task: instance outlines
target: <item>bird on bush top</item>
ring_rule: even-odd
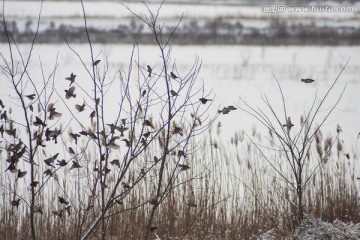
[[[151,77],[152,72],[152,68],[148,65],[147,66],[147,70],[149,74],[148,73],[148,77]]]

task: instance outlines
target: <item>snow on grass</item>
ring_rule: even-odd
[[[303,223],[296,229],[292,235],[286,238],[288,240],[315,240],[313,239],[322,240],[345,240],[343,239],[351,240],[355,240],[360,239],[360,223],[355,224],[353,223],[349,223],[347,224],[339,220],[336,220],[332,223],[325,222],[321,220],[310,215],[307,215]],[[257,240],[274,240],[279,239],[279,237],[274,229],[272,229],[257,237]]]

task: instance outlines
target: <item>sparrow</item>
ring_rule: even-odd
[[[70,170],[78,168],[77,169],[82,168],[82,167],[78,162],[74,161],[73,161],[73,163],[70,169]]]
[[[45,164],[51,167],[54,167],[55,168],[52,164],[56,159],[58,157],[59,153],[58,153],[53,156],[49,158],[44,160]]]
[[[123,126],[117,127],[119,126],[114,127],[117,128],[115,129],[119,131],[121,135],[119,136],[123,137],[124,136],[123,132],[127,130],[128,130],[128,128]]]
[[[93,66],[94,66],[98,65],[101,60],[96,60],[93,62]]]
[[[69,85],[70,87],[72,83],[73,84],[75,82],[76,74],[75,76],[72,72],[70,75],[70,76],[65,78],[65,79],[70,81],[70,85]]]
[[[13,162],[11,162],[7,169],[6,168],[5,173],[8,169],[11,173],[16,173],[17,171],[16,164]]]
[[[147,70],[149,74],[148,73],[148,77],[151,77],[152,72],[152,68],[148,65],[147,66]]]
[[[69,133],[70,137],[75,140],[75,144],[77,144],[77,138],[81,136],[81,135],[74,133],[76,134],[72,133]]]
[[[131,147],[131,142],[129,140],[125,139],[124,139],[120,141],[124,141],[126,145],[126,147]]]
[[[0,120],[4,119],[6,123],[7,117],[7,111],[4,111],[0,116]]]
[[[95,99],[96,106],[97,104],[98,106],[100,102],[100,98],[99,98]]]
[[[68,161],[67,163],[66,160],[62,159],[63,160],[58,161],[60,160],[57,160],[57,164],[55,165],[58,165],[62,167],[67,165]]]
[[[148,138],[150,136],[151,132],[149,131],[145,133],[142,135],[146,138]]]
[[[119,167],[120,169],[120,163],[118,159],[115,159],[110,162],[111,165],[115,165]]]
[[[65,95],[66,99],[70,99],[71,97],[76,98],[76,94],[74,94],[75,88],[75,86],[70,87],[68,90],[65,90],[66,96]]]
[[[18,207],[21,200],[22,199],[17,199],[19,200],[14,200],[10,202],[10,205],[13,207]]]
[[[36,95],[34,94],[29,94],[31,95],[25,95],[25,97],[29,98],[27,99],[33,100],[34,99]]]
[[[87,132],[84,130],[80,131],[82,132],[78,132],[80,133],[78,134],[74,134],[77,135],[79,135],[78,137],[79,137],[81,136],[79,134],[84,135],[82,136],[88,136],[89,135],[88,132]]]
[[[85,106],[85,101],[82,105],[76,104],[75,107],[76,108],[78,112],[80,112],[84,111],[86,104]]]
[[[58,201],[61,203],[59,204],[63,204],[68,205],[69,203],[69,201],[67,201],[62,197],[58,197]]]
[[[143,90],[141,96],[144,97],[146,95],[147,91],[145,90]]]
[[[68,150],[70,154],[75,154],[75,151],[70,147],[69,146]]]
[[[154,128],[154,126],[150,120],[145,120],[143,124],[144,125],[152,128],[153,130]]]
[[[341,126],[338,124],[337,125],[337,130],[336,128],[337,133],[340,133],[342,130]]]
[[[222,108],[224,109],[218,110],[218,114],[219,113],[225,114],[224,115],[229,113],[230,111],[230,109],[226,107]]]
[[[177,165],[180,167],[180,171],[185,171],[191,168],[187,165],[183,164],[182,164]]]
[[[127,190],[131,188],[129,184],[124,182],[122,182],[122,184],[123,188]]]
[[[0,98],[0,105],[2,108],[6,108],[5,107],[2,100]]]
[[[172,71],[170,74],[171,78],[175,79],[179,77],[177,76],[176,76]]]
[[[55,141],[55,144],[57,144],[57,138],[61,133],[61,131],[56,129],[54,130],[50,130],[48,127],[45,132],[46,140],[46,141],[50,141],[50,138]]]
[[[175,135],[175,134],[179,134],[181,137],[183,135],[182,128],[180,127],[175,126],[171,133]]]
[[[49,120],[53,120],[55,118],[61,117],[62,115],[61,113],[57,112],[56,113],[56,108],[54,107],[54,103],[50,103],[47,107],[47,112],[50,112],[50,114],[48,118]]]
[[[20,178],[24,177],[27,173],[27,171],[21,171],[19,168],[18,173],[16,180],[16,181]]]
[[[89,117],[91,118],[91,122],[93,122],[93,118],[95,117],[96,113],[95,111],[92,111]]]
[[[284,127],[286,127],[288,133],[288,135],[291,129],[294,125],[293,123],[292,125],[291,119],[289,116],[287,120],[285,125],[284,123],[283,126]]]
[[[48,170],[44,171],[44,173],[46,176],[50,176],[50,178],[53,174],[51,170],[50,169],[46,169]]]
[[[38,181],[34,181],[30,183],[30,186],[35,188],[35,186],[36,188],[39,183]]]
[[[308,78],[306,79],[301,79],[301,82],[307,83],[311,83],[315,81],[315,80]]]
[[[6,129],[4,130],[6,134],[7,133],[9,136],[13,136],[15,139],[16,135],[16,129]]]
[[[173,97],[175,96],[179,96],[177,92],[173,90],[171,90],[170,93]]]
[[[38,126],[43,125],[41,126],[46,127],[46,125],[39,117],[35,117],[36,119],[33,123],[34,126]]]
[[[208,101],[212,101],[212,99],[201,98],[199,99],[202,104],[206,104]]]

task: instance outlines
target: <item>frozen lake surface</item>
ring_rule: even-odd
[[[278,79],[283,89],[288,109],[288,114],[294,119],[295,129],[300,118],[309,108],[317,90],[319,99],[329,87],[349,58],[349,62],[333,92],[324,106],[324,112],[334,103],[345,85],[346,89],[343,97],[323,128],[335,134],[336,125],[340,123],[346,141],[354,143],[360,131],[359,123],[360,119],[360,54],[360,47],[290,47],[232,46],[216,46],[174,46],[172,52],[172,61],[176,63],[178,72],[181,78],[189,70],[196,56],[199,56],[202,61],[202,66],[198,81],[204,81],[206,90],[212,90],[216,96],[212,111],[216,112],[219,107],[240,104],[239,97],[243,98],[253,106],[262,106],[261,95],[266,94],[280,115],[282,109],[281,100],[276,82],[273,75]],[[78,75],[77,80],[78,84],[85,84],[88,77],[79,61],[66,45],[58,45],[49,44],[35,46],[33,57],[30,65],[32,73],[38,74],[39,59],[41,59],[45,73],[50,73],[54,65],[57,53],[59,66],[56,73],[56,87],[60,88],[58,92],[63,92],[68,83],[64,79],[71,71]],[[109,64],[109,78],[114,77],[119,69],[127,71],[132,49],[132,45],[123,45],[119,44],[107,45],[94,44],[95,55],[99,55],[99,59],[107,60]],[[252,127],[260,125],[242,111],[235,111],[228,115],[221,115],[218,120],[223,123],[223,136],[227,139],[238,130],[251,131]],[[156,46],[139,46],[140,56],[140,65],[146,67],[147,63],[159,69],[161,65],[158,51]],[[90,64],[88,46],[79,44],[71,45]],[[2,78],[0,93],[2,100],[10,91],[8,84]],[[312,78],[316,80],[314,84],[307,84],[301,83],[300,78]],[[2,53],[6,53],[7,46],[1,43],[0,48]],[[27,49],[29,44],[21,44],[20,49]]]

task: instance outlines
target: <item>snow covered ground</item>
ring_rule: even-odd
[[[360,239],[360,223],[355,224],[353,223],[346,224],[339,220],[337,220],[331,223],[324,222],[312,216],[307,216],[307,218],[300,227],[296,229],[294,233],[290,236],[285,239],[290,240],[315,240],[313,239],[322,240],[355,240]],[[276,235],[274,229],[259,236],[256,240],[277,240],[280,238]]]

